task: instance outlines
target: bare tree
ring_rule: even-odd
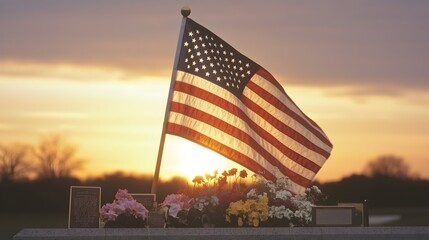
[[[370,176],[386,176],[400,178],[408,178],[410,169],[408,164],[400,157],[392,155],[384,155],[386,156],[381,156],[376,159],[369,162],[368,163],[365,170],[365,173]]]
[[[28,159],[28,153],[29,147],[25,145],[21,144],[12,144],[5,146],[0,146],[0,180],[2,181],[15,180],[30,174],[31,169],[31,165]]]
[[[81,169],[83,165],[84,161],[75,157],[76,152],[76,148],[65,141],[63,137],[59,135],[50,135],[43,139],[33,150],[33,154],[36,160],[37,164],[36,173],[39,178],[47,178],[66,177],[70,177],[74,171]]]

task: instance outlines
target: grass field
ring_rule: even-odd
[[[0,239],[3,240],[12,239],[14,235],[24,228],[67,228],[68,220],[66,214],[50,213],[44,213],[6,214],[0,213]],[[429,209],[370,209],[370,216],[379,216],[400,215],[400,219],[377,226],[429,226]]]
[[[68,217],[66,214],[50,213],[32,213],[10,214],[6,214],[0,213],[0,239],[5,240],[12,239],[14,235],[24,228],[67,228],[68,222]]]

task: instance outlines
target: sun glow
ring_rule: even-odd
[[[212,174],[216,169],[220,172],[235,167],[241,170],[245,168],[241,166],[213,151],[185,139],[173,136],[168,136],[170,144],[174,146],[174,151],[167,153],[166,160],[163,164],[162,168],[166,167],[165,171],[170,173],[167,175],[180,175],[185,177],[189,180],[191,180],[196,176],[203,176],[207,173]],[[175,164],[172,164],[173,160]]]
[[[224,168],[222,161],[223,157],[215,152],[205,148],[201,146],[191,142],[183,143],[183,148],[177,153],[181,159],[181,161],[178,167],[179,172],[186,176],[187,178],[191,179],[198,175],[203,175],[206,173],[212,174],[216,170],[220,170]]]

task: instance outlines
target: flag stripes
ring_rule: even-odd
[[[241,99],[223,88],[204,79],[188,73],[177,71],[177,77],[174,89],[167,132],[173,134],[184,137],[216,151],[256,172],[264,170],[264,176],[270,179],[285,176],[290,178],[293,186],[291,190],[295,192],[299,192],[308,185],[329,155],[332,145],[321,130],[299,110],[275,82],[260,76],[268,74],[263,71],[259,71],[254,75],[245,88]]]
[[[289,116],[299,123],[292,124],[292,126],[298,126],[293,129],[302,133],[306,130],[312,133],[305,134],[306,138],[311,138],[311,141],[315,141],[317,142],[322,141],[323,143],[317,145],[323,148],[329,153],[332,149],[332,144],[326,135],[316,123],[305,115],[289,97],[284,90],[274,78],[269,73],[262,69],[260,69],[247,86],[251,89],[259,89],[253,92],[260,92],[257,94],[265,99],[271,99],[271,101],[266,101],[275,106],[281,111],[285,113],[284,117]],[[315,137],[312,137],[314,133]]]
[[[248,129],[247,124],[237,125],[231,125],[238,121],[236,117],[222,110],[218,107],[213,106],[211,107],[207,107],[208,104],[202,104],[198,107],[206,110],[204,111],[175,102],[173,102],[171,106],[171,112],[181,113],[194,119],[198,119],[200,121],[218,129],[243,142],[251,147],[273,165],[278,167],[283,172],[288,172],[292,174],[289,169],[284,166],[294,162],[289,161],[291,160],[278,162],[278,159],[282,159],[283,154],[262,138],[258,136],[252,129]],[[302,174],[305,177],[312,177],[313,173],[310,171],[298,165],[293,167],[301,174],[294,177],[297,181],[306,182],[306,179],[300,179]],[[222,119],[218,118],[222,115]],[[198,99],[194,102],[197,103]],[[270,152],[265,149],[271,150]],[[209,114],[205,112],[211,112]]]

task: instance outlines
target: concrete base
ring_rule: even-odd
[[[14,236],[14,240],[40,240],[65,239],[70,240],[74,239],[85,240],[109,240],[118,239],[125,240],[142,239],[159,240],[163,239],[174,240],[205,239],[203,240],[235,240],[239,239],[248,240],[260,240],[258,239],[271,240],[289,239],[298,240],[376,240],[403,240],[429,240],[429,227],[307,227],[305,228],[170,228],[166,229],[154,228],[132,229],[122,229],[118,228],[114,229],[24,229]]]

